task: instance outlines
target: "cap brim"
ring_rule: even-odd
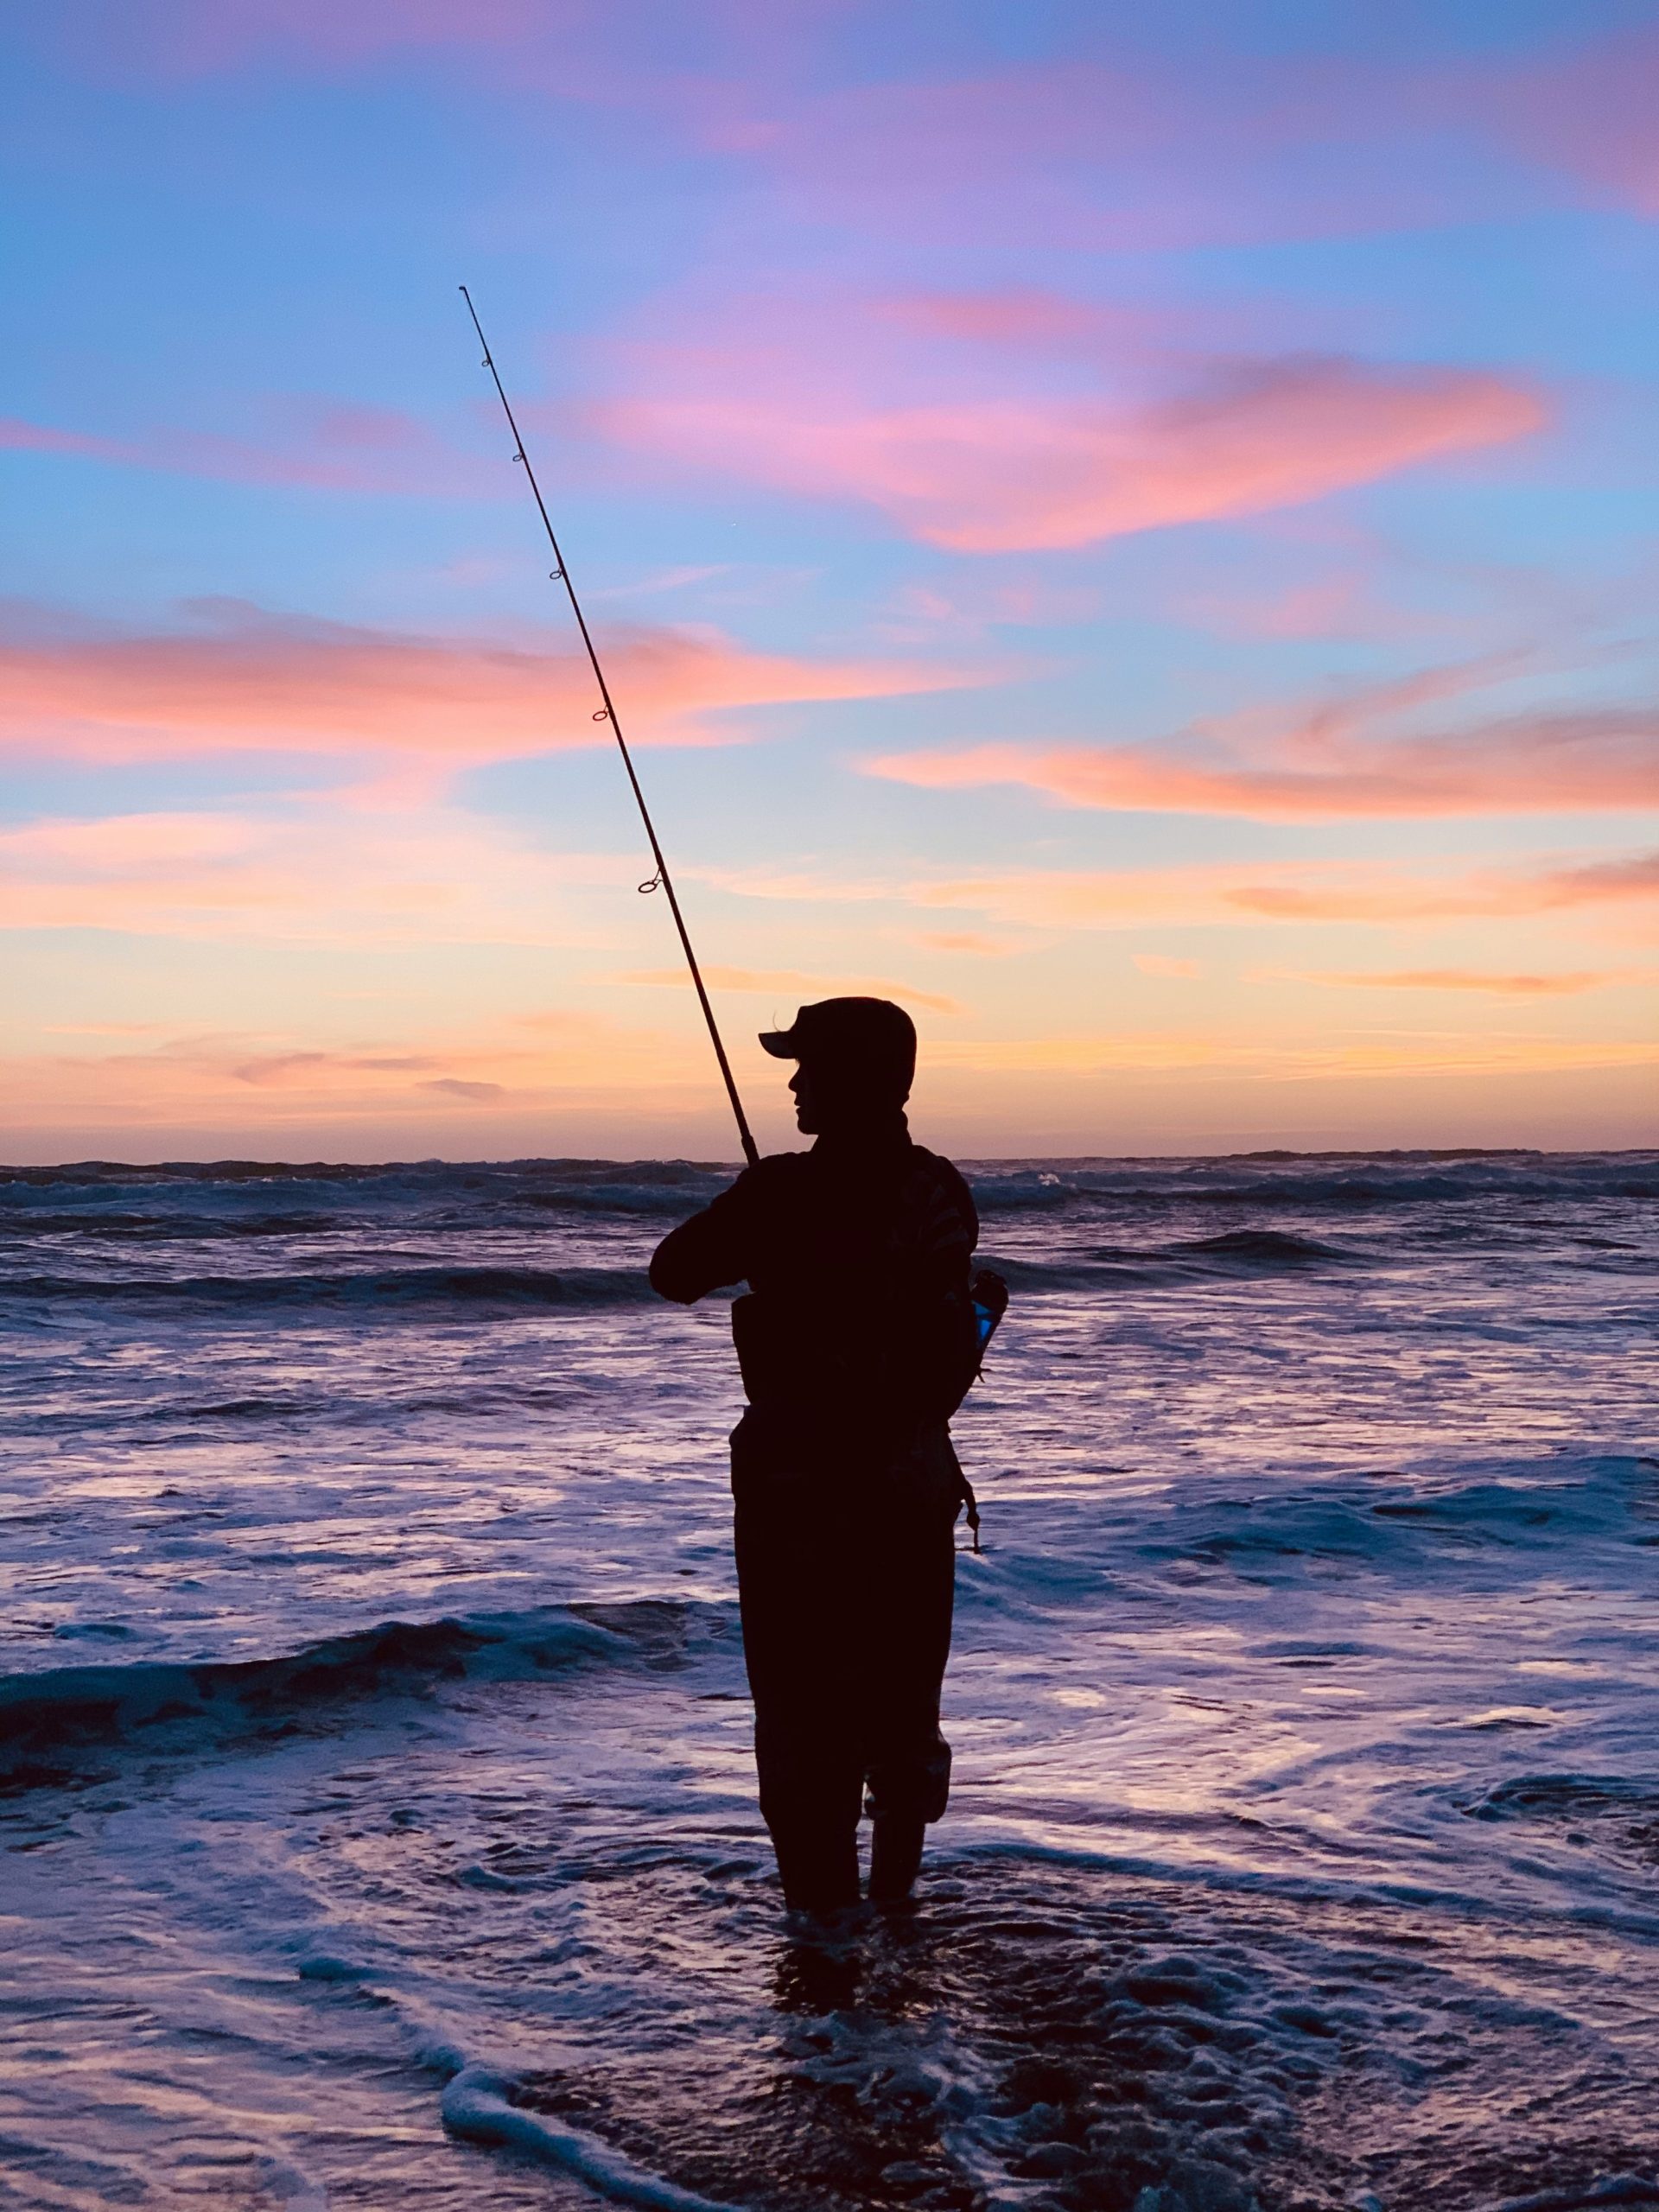
[[[800,1056],[793,1029],[787,1031],[760,1033],[759,1039],[764,1050],[772,1056],[783,1059],[797,1058]]]

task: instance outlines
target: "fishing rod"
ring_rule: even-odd
[[[654,876],[638,887],[642,894],[661,888],[665,894],[735,1119],[746,1162],[758,1165],[760,1152],[750,1128],[664,854],[618,716],[609,687],[512,410],[467,288],[460,286],[483,352],[482,365],[489,371],[515,442],[514,461],[523,467],[556,562],[549,580],[563,583],[603,703],[591,719],[608,723],[617,744],[657,868]]]

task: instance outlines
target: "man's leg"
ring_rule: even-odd
[[[758,1706],[755,1742],[761,1811],[771,1834],[786,1903],[791,1908],[827,1913],[859,1902],[857,1841],[862,1779],[856,1745],[844,1736],[827,1740],[814,1713],[787,1709],[781,1720],[771,1701]]]
[[[954,1594],[954,1536],[950,1522],[931,1510],[883,1531],[885,1541],[867,1624],[864,1684],[866,1765],[874,1837],[869,1894],[875,1901],[897,1902],[908,1896],[922,1860],[925,1827],[943,1816],[948,1798],[951,1754],[939,1727],[941,1685],[949,1652]]]
[[[800,1501],[781,1486],[740,1499],[734,1533],[746,1662],[756,1714],[755,1746],[762,1814],[772,1836],[786,1901],[791,1907],[824,1913],[858,1901],[857,1833],[864,1764],[847,1666],[849,1637],[842,1575]]]

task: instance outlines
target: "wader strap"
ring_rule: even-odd
[[[981,1519],[975,1491],[964,1473],[960,1476],[959,1505],[965,1507],[967,1523],[972,1534],[972,1551],[978,1555],[982,1550],[980,1537]]]

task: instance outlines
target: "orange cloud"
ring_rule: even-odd
[[[1237,1078],[1275,1081],[1407,1075],[1535,1073],[1659,1065],[1659,1041],[1427,1034],[1351,1038],[1310,1044],[1281,1041],[1238,1045],[1198,1033],[1130,1033],[929,1041],[929,1062],[940,1067],[988,1072],[1039,1072],[1060,1075],[1140,1071],[1218,1071]]]
[[[326,1119],[335,1130],[357,1123],[371,1133],[370,1149],[394,1140],[400,1125],[428,1126],[444,1105],[470,1116],[641,1109],[679,1117],[707,1109],[710,1090],[704,1044],[693,1033],[626,1027],[594,1014],[561,1014],[497,1030],[442,1030],[416,1040],[391,1038],[343,1046],[217,1033],[173,1038],[151,1048],[16,1056],[6,1062],[0,1093],[0,1127],[25,1134],[70,1125],[104,1126],[142,1135],[150,1125],[265,1132],[264,1141],[281,1143],[280,1131]]]
[[[1133,965],[1141,972],[1157,978],[1181,980],[1198,979],[1205,973],[1203,963],[1194,959],[1149,954],[1132,955]]]
[[[1645,971],[1567,971],[1548,974],[1500,974],[1445,968],[1388,972],[1310,972],[1274,969],[1256,971],[1247,981],[1283,981],[1340,988],[1351,987],[1421,990],[1446,990],[1520,996],[1573,995],[1619,983],[1643,982],[1651,979]]]
[[[226,751],[381,752],[456,762],[506,759],[610,742],[609,728],[595,720],[593,677],[580,652],[463,638],[425,637],[268,613],[239,601],[198,605],[199,629],[154,634],[61,631],[0,639],[0,743],[104,760],[147,759]],[[984,680],[965,671],[891,661],[817,662],[753,652],[715,632],[632,626],[610,628],[603,641],[613,690],[629,734],[658,744],[727,742],[737,733],[719,718],[755,706],[894,696]]]
[[[914,941],[926,949],[976,957],[1001,957],[1022,948],[1020,941],[992,938],[981,932],[967,931],[925,931],[914,932]]]
[[[0,1090],[0,1128],[30,1156],[61,1157],[60,1132],[103,1129],[126,1156],[175,1157],[180,1131],[199,1144],[211,1130],[241,1147],[289,1157],[315,1157],[319,1137],[334,1157],[397,1158],[401,1144],[451,1143],[455,1113],[491,1123],[491,1142],[526,1149],[579,1133],[586,1147],[614,1147],[616,1128],[649,1124],[660,1145],[677,1124],[728,1141],[702,1037],[689,1027],[656,1032],[556,1013],[488,1030],[321,1046],[300,1039],[196,1034],[149,1050],[15,1056],[5,1062]],[[1659,1063],[1659,1042],[1417,1032],[1235,1040],[1178,1030],[1160,1034],[1112,1033],[927,1040],[931,1096],[969,1100],[991,1078],[1031,1077],[1051,1107],[1058,1084],[1069,1077],[1177,1076],[1219,1085],[1306,1080],[1644,1070]],[[1156,1129],[1166,1147],[1179,1106],[1173,1091]]]
[[[496,1083],[451,1077],[442,1077],[424,1081],[420,1087],[424,1090],[452,1096],[474,1103],[486,1103],[504,1098],[508,1095],[506,1086]]]
[[[1249,515],[1306,502],[1436,457],[1508,441],[1541,427],[1546,410],[1535,392],[1494,376],[1455,369],[1379,369],[1342,359],[1277,360],[1233,372],[1203,395],[1131,410],[1109,402],[1028,398],[879,409],[823,406],[725,386],[707,395],[609,401],[595,411],[599,424],[618,440],[669,452],[696,466],[751,477],[785,490],[871,500],[919,538],[964,553],[1067,548],[1172,524]]]

